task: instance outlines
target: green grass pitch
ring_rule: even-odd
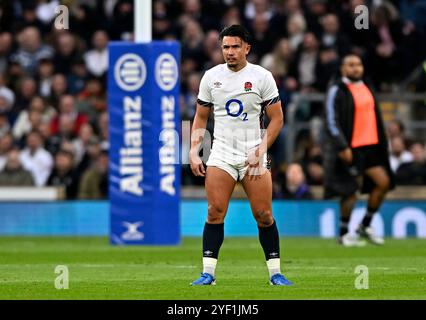
[[[0,299],[170,299],[327,299],[426,299],[426,240],[416,239],[397,240],[389,239],[384,247],[370,246],[362,248],[346,248],[338,246],[333,239],[303,238],[281,238],[282,269],[285,275],[296,284],[291,287],[273,287],[268,284],[268,274],[259,242],[256,238],[226,238],[222,247],[216,272],[217,286],[190,287],[189,283],[200,275],[201,268],[201,238],[184,238],[180,246],[110,246],[107,238],[91,237],[83,238],[61,237],[0,237]],[[54,289],[55,278],[59,275],[54,272],[56,265],[67,265],[69,272],[69,290]],[[369,273],[369,289],[355,289],[355,269],[357,265],[367,265]]]

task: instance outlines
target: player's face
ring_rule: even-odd
[[[222,41],[222,51],[224,59],[230,69],[239,71],[238,70],[245,66],[246,62],[246,57],[250,50],[250,45],[242,40],[241,38],[233,36],[225,36]]]
[[[362,62],[360,58],[356,56],[350,56],[345,58],[345,60],[342,66],[342,75],[354,81],[361,80],[363,76],[364,70],[364,68]]]

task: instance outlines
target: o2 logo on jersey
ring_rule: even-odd
[[[122,90],[127,91],[136,91],[142,87],[146,79],[147,72],[145,63],[139,55],[131,53],[125,54],[119,58],[115,65],[114,70],[114,75],[117,84]]]
[[[247,121],[247,112],[243,113],[244,108],[243,104],[240,100],[236,99],[232,99],[228,101],[227,102],[225,106],[228,115],[235,118],[240,116],[241,114],[243,117],[242,121]],[[237,109],[238,107],[238,111]]]

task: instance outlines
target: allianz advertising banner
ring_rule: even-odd
[[[180,47],[176,41],[156,41],[145,44],[114,42],[109,44],[108,98],[110,141],[110,229],[110,241],[114,244],[178,244],[180,239],[179,213],[180,191],[179,135],[179,57]]]

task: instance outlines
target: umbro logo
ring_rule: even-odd
[[[206,251],[204,251],[204,255],[207,256],[212,256],[213,252],[208,250]]]
[[[275,252],[271,252],[273,253],[270,253],[270,257],[277,257],[278,255],[279,254]]]
[[[217,82],[213,82],[215,83],[213,84],[215,88],[220,88],[222,85],[222,83],[218,81],[215,81]]]

